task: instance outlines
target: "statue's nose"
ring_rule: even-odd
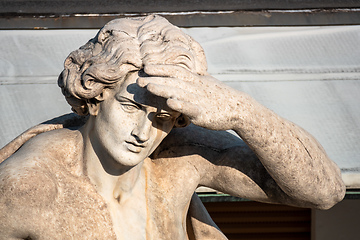
[[[152,127],[152,121],[147,117],[149,116],[144,116],[142,120],[143,121],[139,121],[132,131],[132,135],[136,137],[138,141],[145,142],[148,140],[149,140]]]

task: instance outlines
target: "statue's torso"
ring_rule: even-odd
[[[3,178],[7,173],[5,169],[10,169],[15,174],[10,174],[6,184],[8,188],[11,184],[23,187],[24,191],[17,189],[12,197],[7,191],[7,199],[11,199],[8,211],[15,222],[21,219],[17,227],[29,230],[29,236],[33,239],[134,239],[189,239],[187,226],[188,210],[192,195],[199,181],[196,170],[187,163],[187,159],[183,157],[174,158],[146,159],[141,175],[144,184],[140,185],[143,189],[119,202],[106,199],[97,192],[84,173],[83,164],[75,150],[80,146],[74,146],[72,142],[78,144],[79,139],[68,133],[64,136],[56,136],[57,140],[61,137],[67,144],[49,141],[49,145],[54,151],[45,148],[38,154],[25,154],[25,160],[19,157],[13,161],[11,159],[3,164],[1,172]],[[69,148],[59,152],[56,148],[60,146]],[[117,213],[110,209],[118,209]]]

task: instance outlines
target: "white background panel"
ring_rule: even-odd
[[[189,28],[184,30],[202,44],[207,56],[210,73],[235,88],[248,93],[260,102],[280,115],[298,124],[315,136],[325,148],[331,158],[336,161],[343,171],[358,174],[360,170],[360,124],[360,47],[360,26],[337,26],[335,27],[294,27],[218,28]],[[85,43],[96,34],[97,30],[60,30],[24,31],[0,31],[0,125],[0,148],[26,129],[38,123],[71,111],[56,84],[58,75],[62,69],[63,61],[70,52]]]

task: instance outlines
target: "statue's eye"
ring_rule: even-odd
[[[139,108],[139,107],[133,104],[127,103],[125,104],[124,102],[122,105],[121,103],[122,109],[126,112],[134,112],[138,110]]]
[[[171,115],[168,113],[160,113],[156,115],[157,119],[161,120],[162,121],[168,121],[172,120],[172,115]]]

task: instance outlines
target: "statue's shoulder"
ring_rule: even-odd
[[[36,229],[45,215],[53,213],[61,191],[59,177],[68,171],[59,163],[63,161],[60,157],[61,153],[66,157],[61,147],[69,149],[66,143],[71,145],[70,143],[75,136],[65,130],[56,130],[40,134],[27,141],[17,152],[0,164],[0,223],[0,231],[5,236],[9,238],[19,236],[19,232],[23,232],[25,235]]]
[[[79,116],[75,114],[70,113],[49,120],[32,127],[28,129],[10,142],[7,145],[0,149],[0,163],[7,159],[15,153],[30,140],[34,140],[31,142],[40,142],[41,145],[44,145],[44,140],[39,140],[47,137],[51,139],[51,135],[57,137],[57,140],[62,140],[58,137],[64,134],[66,139],[70,139],[67,137],[69,136],[68,131],[70,129],[78,129],[85,124],[87,120],[87,116]],[[53,131],[57,129],[66,129],[63,131]],[[48,132],[52,132],[47,135],[42,134]],[[41,134],[41,137],[36,137],[40,135]],[[35,148],[30,151],[36,150]]]
[[[60,164],[65,161],[70,161],[78,156],[82,150],[83,140],[80,131],[64,128],[50,131],[39,134],[29,140],[23,145],[10,157],[5,161],[18,161],[22,164],[26,164],[30,161],[43,162],[47,163],[50,161],[56,162]]]
[[[66,129],[60,129],[40,134],[31,139],[22,146],[17,152],[0,164],[0,195],[3,200],[11,201],[11,206],[16,207],[20,207],[24,206],[31,207],[49,204],[55,199],[58,191],[58,176],[64,173],[71,174],[72,170],[70,166],[74,167],[74,161],[77,161],[76,156],[76,152],[81,144],[80,139],[81,134],[75,131]]]

